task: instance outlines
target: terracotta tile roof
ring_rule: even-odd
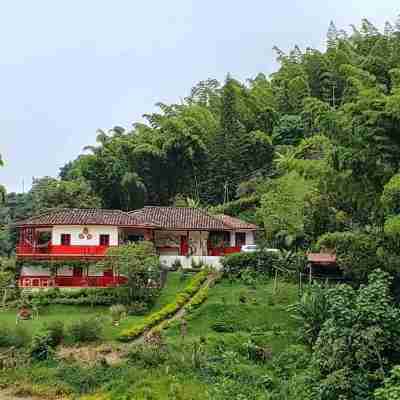
[[[139,210],[130,212],[130,214],[144,221],[158,225],[164,229],[179,229],[186,230],[190,229],[201,230],[225,230],[230,229],[225,226],[222,220],[209,215],[203,210],[193,208],[167,207],[154,207],[150,206]]]
[[[216,218],[221,219],[224,224],[227,227],[231,229],[235,229],[242,230],[240,229],[247,230],[256,230],[258,229],[257,225],[246,222],[237,218],[222,214],[218,214],[220,215],[216,215]]]
[[[150,206],[142,209],[130,212],[125,212],[118,210],[88,209],[64,209],[49,211],[40,215],[29,218],[23,221],[18,222],[14,225],[18,227],[25,226],[42,226],[65,225],[103,225],[140,227],[160,229],[169,229],[222,231],[239,229],[248,230],[256,230],[257,226],[226,215],[211,216],[202,210],[193,208],[165,207],[156,207]]]
[[[308,253],[307,257],[309,262],[316,263],[326,264],[331,263],[336,263],[336,256],[335,254],[325,253]]]
[[[118,210],[90,209],[62,209],[47,212],[16,223],[15,226],[30,226],[74,225],[102,225],[125,226],[134,226],[153,227],[153,224],[146,223],[132,214]]]

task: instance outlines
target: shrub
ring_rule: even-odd
[[[21,347],[28,343],[30,338],[28,333],[26,329],[22,326],[18,326],[12,329],[4,327],[0,327],[0,347]]]
[[[216,332],[222,333],[223,332],[233,332],[235,331],[234,324],[231,322],[223,320],[219,320],[221,321],[217,321],[212,324],[211,328]]]
[[[149,310],[149,304],[142,302],[137,301],[132,303],[127,307],[127,311],[128,315],[145,315]]]
[[[122,319],[125,314],[126,316],[127,311],[125,306],[120,304],[118,304],[110,307],[109,311],[113,320],[113,322],[117,322],[121,320]]]
[[[195,271],[201,270],[204,266],[204,264],[201,260],[197,263],[194,258],[192,258],[191,263],[191,269]]]
[[[387,216],[393,215],[400,214],[400,173],[393,176],[385,186],[381,198],[381,203],[385,212]]]
[[[304,293],[299,301],[290,308],[293,312],[293,317],[300,325],[300,331],[303,342],[312,347],[316,341],[323,324],[329,318],[328,309],[328,293],[325,288],[318,284],[314,284]]]
[[[317,248],[321,249],[325,248],[334,250],[336,253],[338,267],[343,271],[346,276],[358,282],[365,282],[369,273],[376,269],[381,267],[381,262],[377,252],[380,244],[379,238],[372,234],[356,232],[335,232],[333,233],[328,233],[320,237],[317,243]]]
[[[297,345],[292,345],[284,351],[280,353],[275,357],[274,357],[272,362],[272,366],[276,374],[281,378],[287,379],[289,376],[297,371],[300,371],[306,369],[309,363],[311,355],[303,346]]]
[[[127,356],[129,361],[136,364],[138,363],[144,367],[157,367],[167,361],[168,354],[163,347],[155,344],[142,344],[133,347],[129,352]]]
[[[84,319],[74,322],[69,326],[68,333],[70,338],[72,342],[76,343],[85,342],[92,342],[100,339],[102,332],[102,325],[101,321],[97,318],[91,318],[89,319]]]
[[[253,271],[256,273],[267,276],[271,275],[272,267],[278,260],[278,255],[274,253],[265,251],[257,251],[255,252],[242,252],[233,254],[223,257],[221,262],[223,266],[224,275],[234,278],[241,278],[244,273]]]
[[[180,260],[181,259],[175,259],[172,264],[170,270],[173,271],[177,271],[181,269],[182,269],[182,264]]]
[[[44,326],[44,330],[49,336],[51,340],[52,346],[56,346],[60,344],[63,340],[64,338],[64,325],[62,321],[53,321],[46,323]]]
[[[190,312],[199,307],[208,297],[209,293],[209,290],[207,287],[200,289],[193,297],[190,303],[185,306],[185,309],[189,312]]]
[[[253,195],[248,197],[244,197],[224,204],[213,207],[210,211],[217,214],[225,214],[233,216],[239,216],[245,212],[249,210],[254,210],[258,207],[260,203],[260,199],[258,195]]]
[[[155,291],[151,288],[160,284],[160,278],[161,266],[160,261],[153,243],[149,241],[142,241],[142,242],[110,247],[107,252],[108,256],[114,257],[114,262],[117,270],[127,278],[127,282],[126,286],[131,289],[131,293],[137,296],[133,300],[150,302],[154,300],[154,296],[159,294],[159,291]],[[157,283],[157,285],[149,285],[149,282]]]
[[[33,338],[30,348],[30,356],[34,359],[38,361],[42,361],[48,359],[53,355],[54,351],[53,347],[54,347],[53,339],[49,333],[45,331],[37,333]]]
[[[398,354],[400,354],[400,331],[398,322],[400,317],[400,310],[395,305],[389,289],[392,281],[387,273],[377,270],[370,274],[368,278],[368,285],[361,285],[358,291],[347,285],[339,285],[329,290],[328,296],[329,308],[329,317],[323,325],[316,343],[313,348],[312,363],[316,373],[311,376],[315,379],[315,392],[327,394],[323,398],[369,399],[378,382],[383,378],[384,370],[398,362]]]
[[[396,366],[390,371],[390,376],[385,379],[383,386],[375,391],[374,393],[376,400],[400,400],[400,366]]]

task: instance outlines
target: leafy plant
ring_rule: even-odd
[[[294,305],[290,307],[293,313],[292,315],[295,320],[299,323],[302,341],[311,347],[316,343],[323,324],[329,317],[328,289],[319,284],[313,284],[311,287],[307,288],[298,302]]]
[[[98,318],[92,318],[88,319],[82,319],[71,323],[67,330],[70,340],[75,343],[80,343],[97,341],[101,338],[103,327],[102,321]]]
[[[54,343],[53,339],[49,333],[45,331],[37,333],[32,339],[32,342],[30,348],[30,355],[33,359],[37,361],[41,361],[49,359],[53,355],[54,351]]]
[[[115,305],[111,306],[109,310],[113,321],[113,323],[117,324],[123,317],[127,312],[127,310],[125,306],[120,304]]]
[[[64,338],[64,323],[61,321],[52,321],[45,324],[44,325],[44,332],[46,332],[50,338],[51,344],[52,346],[56,346],[60,344],[63,340]]]

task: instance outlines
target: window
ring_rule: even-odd
[[[103,246],[109,246],[110,240],[110,235],[108,234],[100,234],[100,245]]]
[[[235,241],[236,247],[240,247],[246,244],[246,233],[244,232],[236,232],[235,239]]]
[[[127,237],[127,241],[130,242],[139,242],[144,240],[144,236],[142,235],[128,235]]]
[[[230,247],[231,243],[230,245],[230,232],[225,231],[224,233],[223,231],[223,239],[224,247]]]
[[[71,235],[69,234],[61,234],[61,245],[67,246],[71,245]]]

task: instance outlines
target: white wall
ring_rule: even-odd
[[[61,234],[71,234],[71,245],[78,245],[95,246],[100,244],[100,240],[99,238],[100,234],[108,234],[110,237],[110,246],[118,245],[118,227],[112,226],[62,226],[54,226],[52,232],[52,245],[61,245]],[[88,233],[93,236],[89,240],[86,235],[82,240],[79,237],[85,227],[88,229]]]
[[[253,231],[247,231],[246,234],[246,245],[256,244],[255,243],[255,232]]]
[[[183,268],[192,268],[192,259],[197,265],[201,262],[204,264],[211,266],[218,270],[222,268],[220,261],[221,257],[217,256],[189,256],[191,257],[182,256],[160,255],[160,262],[167,267],[171,267],[176,260],[180,260],[181,264]]]

